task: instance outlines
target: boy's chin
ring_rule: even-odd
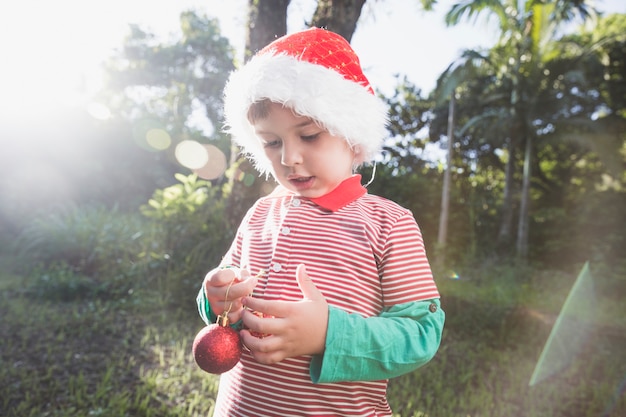
[[[292,184],[288,183],[287,184],[281,183],[282,186],[292,192],[296,195],[300,197],[307,198],[317,198],[323,196],[325,193],[319,190],[309,188],[303,189],[299,187],[294,187]]]

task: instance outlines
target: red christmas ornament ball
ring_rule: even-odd
[[[251,329],[250,334],[253,336],[261,339],[270,336],[270,334],[253,331]],[[274,318],[274,316],[264,313],[256,311],[252,311],[253,314],[258,317],[265,318]]]
[[[230,327],[214,323],[203,328],[195,337],[192,347],[193,356],[198,366],[203,370],[209,373],[216,374],[220,374],[228,371],[234,367],[240,360],[242,349],[242,342],[239,333]]]

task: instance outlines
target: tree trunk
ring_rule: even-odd
[[[454,127],[455,121],[454,117],[455,103],[455,94],[454,91],[451,95],[449,106],[448,125],[448,140],[446,162],[446,167],[444,172],[444,176],[442,192],[441,208],[438,237],[438,244],[437,263],[441,266],[445,266],[446,250],[446,243],[448,226],[450,191],[450,183],[452,164],[452,157],[454,137]]]
[[[519,142],[520,136],[519,132],[523,125],[518,109],[520,97],[521,97],[519,76],[520,72],[520,61],[517,60],[511,75],[512,89],[510,99],[510,108],[509,108],[511,124],[509,136],[509,160],[506,166],[505,179],[505,191],[503,205],[503,215],[499,239],[500,246],[497,247],[502,255],[503,249],[506,255],[510,254],[511,235],[513,211],[513,188],[515,168],[515,152]]]
[[[530,193],[532,145],[532,135],[528,134],[526,138],[524,165],[522,189],[520,205],[520,209],[518,227],[518,232],[516,250],[518,259],[526,260],[528,253],[529,217]]]
[[[272,180],[268,181],[263,177],[259,177],[259,174],[250,162],[239,154],[239,149],[233,144],[231,163],[228,173],[230,185],[230,193],[226,201],[228,220],[231,227],[237,227],[247,211],[257,199],[271,191],[274,185]],[[246,33],[245,60],[249,59],[258,51],[277,38],[286,34],[287,8],[290,0],[249,0],[248,25]]]
[[[246,36],[246,46],[245,57],[246,61],[257,52],[277,38],[286,34],[287,28],[287,10],[290,0],[249,0],[248,26]]]
[[[497,241],[498,243],[498,247],[510,248],[512,237],[513,211],[513,198],[516,145],[510,136],[507,140],[507,146],[509,154],[508,160],[505,166],[505,183],[503,192],[502,215]]]
[[[319,0],[311,22],[311,26],[322,27],[337,33],[350,42],[354,32],[364,4],[366,0]]]

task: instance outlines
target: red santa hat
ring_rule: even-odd
[[[312,118],[333,134],[344,138],[357,153],[357,166],[372,161],[379,152],[387,133],[387,108],[376,96],[360,65],[359,58],[346,40],[338,34],[320,28],[313,28],[280,37],[261,50],[242,67],[231,74],[224,92],[224,105],[226,129],[261,173],[270,173],[270,165],[247,117],[251,104],[266,99],[285,105],[298,114]]]

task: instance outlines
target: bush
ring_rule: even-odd
[[[194,175],[186,176],[177,173],[176,178],[180,183],[154,192],[153,197],[140,209],[142,213],[124,213],[115,208],[110,209],[100,206],[79,206],[71,205],[56,208],[33,220],[19,235],[14,244],[15,253],[24,260],[18,270],[25,275],[34,277],[34,285],[39,293],[45,292],[53,299],[71,299],[80,295],[101,297],[126,295],[135,288],[149,288],[156,291],[160,300],[191,306],[205,273],[221,259],[233,237],[232,231],[227,228],[220,189]]]
[[[46,269],[45,277],[50,281],[43,286],[56,292],[62,287],[71,292],[70,285],[84,286],[88,280],[91,286],[100,288],[96,292],[102,296],[105,292],[111,295],[125,294],[136,284],[136,275],[141,271],[137,256],[143,245],[141,237],[145,235],[145,221],[137,214],[122,213],[113,208],[86,206],[72,206],[58,208],[34,219],[19,235],[14,244],[15,254],[23,260],[18,268],[26,275],[33,276]],[[86,281],[79,285],[78,281]]]
[[[225,217],[224,201],[221,195],[221,190],[207,181],[201,180],[195,175],[186,176],[177,173],[176,178],[180,183],[155,192],[148,204],[141,206],[141,212],[152,221],[152,231],[146,251],[141,254],[149,268],[151,277],[157,280],[158,289],[165,300],[175,303],[188,304],[195,296],[207,271],[218,263],[226,251],[234,233],[228,229]]]
[[[44,299],[50,301],[61,301],[65,302],[102,297],[107,291],[106,285],[86,276],[79,274],[63,262],[55,263],[44,268],[35,268],[31,273],[31,278],[26,290],[37,298]]]

